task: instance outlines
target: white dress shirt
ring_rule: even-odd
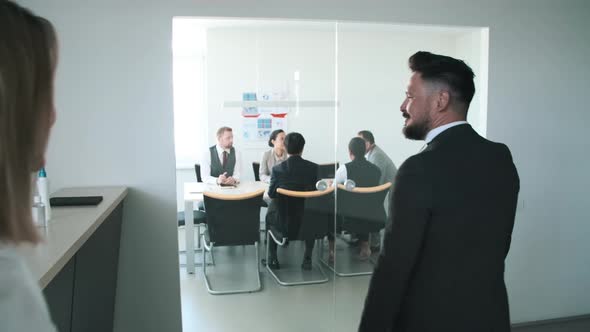
[[[466,121],[455,121],[433,129],[427,133],[425,140],[425,143],[428,144],[437,136],[441,133],[450,128],[460,125],[464,124],[468,124],[468,122]]]
[[[335,174],[335,177],[333,183],[334,186],[337,186],[337,184],[344,184],[347,179],[347,169],[345,164],[341,164],[337,170]]]
[[[201,174],[202,180],[206,183],[213,184],[217,184],[217,177],[212,177],[210,174],[211,170],[211,157],[209,147],[204,154],[201,160]],[[238,182],[240,178],[241,162],[241,155],[238,150],[234,148],[236,161],[232,177]],[[219,159],[221,162],[223,159],[223,152],[226,151],[229,157],[230,149],[224,149],[216,143],[216,148]]]

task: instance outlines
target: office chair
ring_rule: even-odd
[[[203,235],[203,274],[208,292],[213,295],[255,292],[261,289],[258,248],[260,224],[259,225],[260,204],[263,199],[264,189],[261,189],[255,192],[244,194],[225,194],[210,192],[204,192],[204,201],[207,212],[207,228]],[[254,245],[256,260],[252,263],[256,265],[257,282],[257,286],[252,289],[243,288],[224,290],[214,290],[210,282],[207,272],[206,251],[211,252],[213,257],[214,248],[226,246],[243,246],[246,245]]]

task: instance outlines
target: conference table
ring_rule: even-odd
[[[187,273],[195,273],[194,242],[194,231],[195,227],[192,221],[194,217],[193,211],[195,207],[195,203],[203,202],[203,192],[212,192],[233,195],[243,194],[253,192],[261,189],[265,189],[264,200],[268,202],[271,201],[267,193],[268,183],[257,181],[244,181],[233,187],[223,187],[216,184],[211,184],[200,182],[184,182],[184,200],[185,230],[186,256],[186,269]]]

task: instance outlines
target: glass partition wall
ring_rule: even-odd
[[[180,252],[183,326],[188,330],[227,331],[356,331],[373,269],[381,250],[384,230],[389,223],[389,203],[396,170],[405,159],[419,151],[424,143],[405,139],[402,134],[403,120],[399,107],[403,101],[410,72],[407,67],[408,57],[420,49],[464,59],[476,71],[476,94],[469,113],[469,122],[485,136],[487,93],[487,32],[482,29],[358,23],[194,18],[174,19],[174,81],[178,203],[179,219],[183,218],[187,201],[194,214],[213,221],[213,225],[190,228],[179,224],[179,248],[195,246],[194,274],[185,263],[190,254]],[[215,228],[215,211],[208,209],[202,191],[227,196],[245,195],[260,188],[265,189],[259,215],[259,240],[257,249],[250,245],[213,246],[213,254],[206,251],[206,279],[203,272],[202,243],[213,240],[197,236],[205,230],[219,233],[244,232],[246,213],[234,216],[233,225]],[[301,158],[318,165],[317,174],[309,176],[309,164],[285,160],[289,153],[268,144],[283,145],[283,135],[273,136],[275,130],[281,130],[295,141],[297,132],[306,140]],[[233,175],[240,180],[237,186],[222,187],[209,178],[213,169],[224,163],[222,150],[233,152],[235,161]],[[317,190],[317,194],[292,200],[265,184],[273,176],[279,187],[302,191]],[[279,242],[285,237],[293,237],[277,249],[276,260],[267,261],[267,229],[271,229]],[[313,231],[322,233],[314,246],[310,264],[304,261],[310,253],[304,242],[295,240],[296,234],[309,237]],[[193,185],[197,180],[195,164],[209,163],[200,179],[211,184]],[[232,128],[233,145],[216,135],[221,127]],[[273,230],[268,218],[289,219],[287,227]],[[212,295],[218,290],[253,290],[247,293]],[[271,166],[284,162],[279,174],[272,175]],[[194,243],[188,240],[190,232],[194,234]],[[305,211],[298,216],[295,206]],[[289,208],[272,210],[281,204]],[[367,163],[375,166],[365,172]],[[256,286],[260,276],[261,290]],[[200,192],[191,196],[191,189]]]
[[[395,173],[405,159],[419,152],[424,145],[423,141],[406,140],[402,133],[404,122],[400,107],[405,98],[406,89],[411,73],[408,67],[408,59],[414,53],[422,50],[464,59],[476,72],[476,94],[469,109],[468,120],[479,133],[485,136],[487,101],[487,31],[483,29],[385,24],[347,23],[339,22],[337,26],[337,91],[339,106],[336,120],[336,159],[349,162],[349,144],[354,136],[360,136],[367,142],[367,160],[379,167],[382,176],[377,185],[389,182],[395,187]],[[381,248],[384,229],[377,231],[369,226],[369,260],[358,256],[362,251],[356,244],[352,246],[347,242],[350,235],[343,234],[336,244],[336,264],[338,272],[345,271],[335,276],[335,319],[333,331],[355,331],[361,315],[371,276],[352,277],[353,274],[372,270]],[[378,217],[373,211],[364,209],[359,198],[355,207],[364,218],[360,220],[368,225]],[[386,215],[390,216],[389,203],[391,193],[387,193],[383,204]],[[347,206],[337,206],[340,215],[346,215]],[[383,226],[389,225],[391,221],[388,217]],[[337,202],[350,203],[338,198]],[[366,186],[368,180],[363,178]]]

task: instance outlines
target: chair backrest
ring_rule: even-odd
[[[318,165],[318,178],[321,179],[331,179],[335,177],[336,170],[337,170],[339,166],[338,162],[335,163],[321,164]]]
[[[344,185],[339,184],[336,194],[336,206],[337,216],[342,223],[341,227],[350,232],[374,232],[384,228],[386,220],[386,213],[384,207],[384,200],[392,184],[388,182],[382,185],[373,187],[357,187],[349,191]]]
[[[254,174],[255,181],[260,181],[259,171],[260,165],[260,163],[258,162],[252,162],[252,166]]]
[[[213,192],[204,192],[204,201],[207,217],[207,227],[210,241],[217,246],[246,245],[253,244],[259,240],[260,222],[260,209],[263,198],[264,188],[254,192],[245,194],[228,194]]]
[[[197,180],[197,182],[203,182],[202,180],[201,173],[201,169],[200,164],[196,163],[198,164],[195,164],[195,172]]]
[[[322,238],[327,234],[334,222],[334,188],[331,187],[323,191],[294,191],[281,188],[277,189],[278,197],[279,216],[282,220],[281,222],[287,229],[284,235],[290,240],[297,240],[318,239]]]

